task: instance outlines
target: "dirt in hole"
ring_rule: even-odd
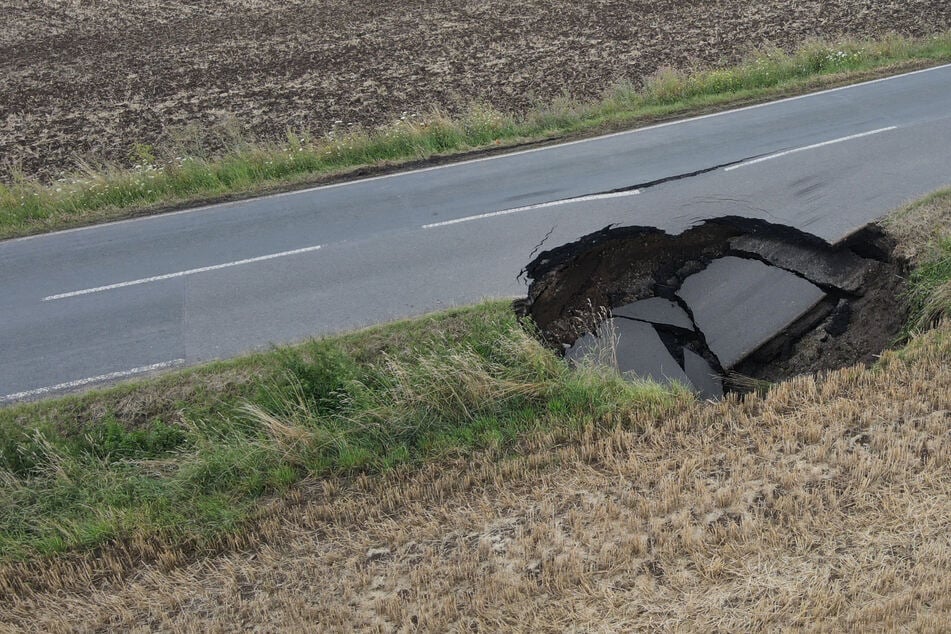
[[[907,315],[903,301],[908,265],[894,254],[894,241],[877,225],[869,225],[834,245],[792,227],[741,217],[711,219],[674,236],[653,227],[607,228],[541,254],[524,269],[531,282],[527,297],[516,309],[534,320],[547,344],[577,362],[608,346],[612,353],[594,362],[611,363],[622,372],[691,384],[702,396],[717,397],[724,391],[741,391],[801,374],[825,371],[857,363],[868,363],[896,340]]]

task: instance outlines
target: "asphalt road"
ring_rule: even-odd
[[[493,297],[515,297],[526,292],[518,274],[540,242],[553,247],[613,223],[651,225],[678,232],[700,219],[727,214],[751,216],[793,225],[833,242],[909,200],[951,183],[951,65],[859,85],[583,141],[320,188],[0,243],[0,403],[28,399],[149,371],[229,357],[266,346],[378,323]]]

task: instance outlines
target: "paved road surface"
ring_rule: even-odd
[[[354,328],[493,297],[522,295],[526,287],[516,276],[540,241],[552,247],[613,223],[655,225],[674,232],[706,217],[729,214],[759,217],[796,226],[833,241],[906,201],[951,183],[951,65],[902,76],[763,105],[558,146],[172,214],[4,242],[0,246],[0,402],[27,399],[137,373],[236,355],[256,348]]]

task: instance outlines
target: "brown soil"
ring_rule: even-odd
[[[848,323],[844,332],[830,332],[835,316],[835,311],[797,341],[789,341],[787,347],[776,356],[764,361],[754,360],[737,368],[737,372],[742,375],[771,382],[783,380],[800,374],[826,371],[859,363],[866,364],[874,363],[883,351],[895,344],[906,322],[908,314],[905,304],[907,289],[906,267],[901,263],[879,263],[863,296],[856,298],[848,304]]]
[[[808,0],[792,3],[779,0],[743,0],[634,2],[484,1],[475,3],[453,0],[388,2],[323,0],[210,0],[206,2],[143,0],[132,5],[124,1],[13,0],[0,6],[0,181],[15,172],[49,177],[76,166],[76,158],[129,163],[133,144],[174,145],[171,138],[231,126],[250,137],[279,137],[289,130],[322,133],[355,125],[375,126],[437,106],[453,112],[472,102],[486,102],[504,111],[517,111],[565,95],[596,98],[609,85],[625,79],[636,84],[660,67],[735,61],[752,49],[766,46],[793,47],[810,37],[869,36],[890,32],[921,35],[951,26],[951,6],[943,0]],[[228,142],[213,135],[204,141],[210,151]]]

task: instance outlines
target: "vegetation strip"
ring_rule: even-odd
[[[846,368],[818,378],[803,377],[775,386],[766,397],[731,398],[714,405],[690,403],[652,410],[632,407],[582,429],[559,428],[530,438],[510,460],[489,452],[374,476],[314,481],[269,504],[267,515],[234,535],[214,554],[155,539],[141,539],[80,556],[0,567],[0,622],[31,631],[202,631],[228,629],[362,631],[419,631],[714,630],[944,631],[951,615],[951,558],[947,538],[951,525],[951,435],[951,333],[944,327],[914,339],[903,351],[886,353],[874,369]]]
[[[0,561],[33,561],[60,553],[149,540],[206,549],[242,533],[270,498],[291,495],[301,480],[331,482],[357,474],[377,473],[476,454],[505,456],[527,438],[563,430],[597,428],[632,412],[673,413],[691,405],[692,395],[646,383],[628,383],[615,374],[593,368],[574,371],[526,331],[507,303],[498,302],[370,329],[183,371],[90,394],[0,409]],[[886,223],[913,265],[910,336],[941,322],[951,311],[951,193],[950,189],[897,212]]]
[[[761,54],[738,66],[690,73],[665,70],[646,81],[643,87],[617,86],[602,100],[594,102],[561,101],[518,116],[500,113],[484,106],[473,105],[465,116],[453,118],[437,114],[423,120],[397,122],[385,128],[317,138],[292,136],[282,143],[249,144],[243,142],[228,151],[209,157],[181,157],[171,162],[159,162],[155,148],[140,145],[138,168],[91,169],[50,184],[23,178],[0,186],[0,238],[9,238],[173,209],[210,201],[238,198],[308,183],[324,182],[371,170],[382,170],[435,158],[628,128],[654,121],[812,91],[890,73],[951,61],[951,32],[918,40],[894,37],[875,42],[812,43],[791,54],[774,51]]]
[[[588,424],[623,405],[653,406],[691,397],[648,384],[633,384],[598,371],[574,372],[522,328],[507,303],[494,303],[337,337],[88,395],[0,410],[0,560],[21,559],[98,546],[113,540],[153,534],[184,543],[207,544],[236,529],[253,514],[261,496],[283,492],[303,478],[373,472],[476,450],[502,450],[527,431]]]

